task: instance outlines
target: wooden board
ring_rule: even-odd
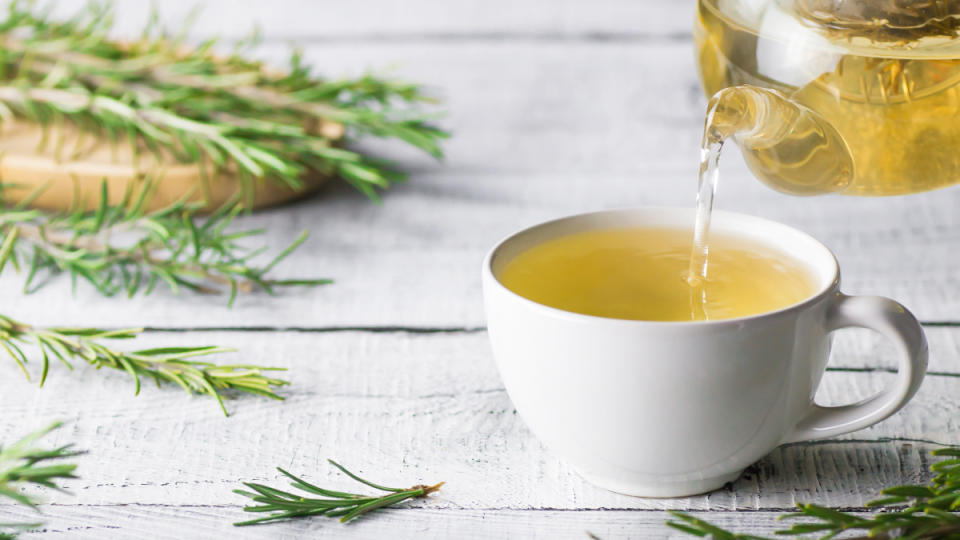
[[[689,43],[510,44],[397,45],[324,45],[309,49],[308,57],[332,72],[404,58],[403,74],[435,84],[449,96],[450,126],[454,134],[446,163],[436,164],[390,145],[375,148],[404,162],[415,173],[408,184],[394,187],[382,205],[376,205],[341,185],[307,202],[241,219],[238,226],[267,228],[266,242],[278,250],[304,229],[311,229],[312,239],[277,270],[280,276],[332,277],[336,286],[286,293],[280,302],[259,294],[243,299],[230,311],[222,299],[157,293],[148,300],[103,302],[86,286],[72,298],[65,280],[29,298],[18,295],[19,281],[7,275],[0,286],[12,312],[24,318],[48,317],[57,324],[82,319],[96,324],[123,325],[135,311],[139,325],[187,327],[287,326],[308,327],[385,325],[471,327],[483,325],[479,291],[479,265],[486,250],[510,231],[561,215],[611,207],[692,204],[702,99],[696,91]],[[839,256],[848,292],[889,295],[902,301],[924,320],[960,320],[960,283],[954,246],[960,238],[960,190],[953,188],[901,198],[787,197],[767,189],[749,176],[736,152],[728,152],[717,207],[762,215],[800,227],[824,241]],[[487,81],[494,74],[510,88]]]
[[[287,367],[295,384],[285,391],[286,403],[246,397],[228,402],[233,415],[225,419],[210,399],[184,397],[177,388],[146,388],[135,398],[125,374],[81,368],[71,374],[56,365],[45,388],[38,389],[21,380],[13,364],[4,365],[0,406],[6,420],[0,429],[0,440],[7,440],[55,417],[68,420],[68,426],[50,437],[51,445],[71,441],[92,452],[78,459],[82,479],[68,483],[73,495],[47,493],[55,509],[79,517],[90,504],[94,521],[124,515],[132,521],[140,514],[201,519],[195,512],[213,512],[217,519],[239,519],[236,505],[243,501],[229,492],[243,480],[282,483],[273,466],[282,466],[323,484],[348,485],[324,460],[333,457],[390,485],[446,480],[448,485],[428,503],[434,511],[489,513],[530,511],[536,520],[545,511],[607,510],[611,511],[681,509],[728,512],[785,509],[802,499],[840,507],[859,508],[885,485],[924,481],[933,443],[960,443],[956,414],[960,402],[960,358],[956,353],[960,328],[934,328],[930,333],[934,371],[915,400],[902,412],[869,429],[836,440],[794,444],[775,450],[730,487],[704,496],[662,500],[627,497],[589,486],[531,436],[511,405],[489,356],[485,332],[414,334],[403,332],[230,332],[150,333],[140,346],[168,343],[192,344],[233,343],[243,351],[231,359]],[[817,398],[823,403],[839,405],[877,392],[895,376],[881,369],[890,364],[872,333],[854,332],[838,345],[838,357]],[[437,523],[428,516],[393,522],[408,534],[424,523]],[[118,513],[116,505],[136,504],[126,515]],[[584,524],[603,523],[584,514]],[[206,526],[216,529],[223,524],[209,521]]]
[[[268,538],[288,539],[301,538],[343,538],[377,540],[385,538],[416,538],[426,540],[444,540],[454,538],[497,540],[517,537],[548,540],[588,540],[588,532],[602,538],[677,540],[692,538],[662,526],[669,517],[665,511],[578,510],[574,511],[540,510],[472,510],[424,508],[388,511],[385,516],[344,525],[317,521],[273,525],[270,529],[257,528],[237,529],[228,524],[237,517],[233,508],[211,505],[174,508],[142,505],[111,506],[107,505],[92,505],[83,507],[48,506],[48,524],[35,535],[42,538],[150,538],[158,540],[179,540],[185,538],[211,538],[228,537],[240,540]],[[776,522],[777,513],[760,511],[740,512],[711,512],[696,512],[697,517],[730,529],[768,535],[783,525]],[[23,519],[35,517],[26,511],[16,510],[17,516]],[[518,523],[524,523],[523,534],[518,536]],[[170,521],[178,522],[177,529],[171,530]]]
[[[190,34],[206,38],[215,35],[228,39],[244,38],[250,35],[256,25],[264,39],[277,42],[297,41],[351,41],[362,43],[373,41],[476,40],[526,39],[537,38],[542,40],[683,39],[688,35],[693,15],[693,5],[690,1],[628,0],[526,0],[522,2],[507,0],[460,0],[454,3],[437,0],[386,1],[382,0],[353,0],[349,2],[335,2],[328,0],[279,0],[273,3],[265,3],[259,0],[206,0],[193,21]],[[116,21],[120,34],[135,37],[152,10],[148,2],[118,2]],[[169,28],[177,32],[198,5],[190,0],[165,1],[161,7]],[[85,0],[64,0],[57,3],[58,12],[68,14],[85,4]]]

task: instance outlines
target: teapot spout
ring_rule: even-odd
[[[850,151],[840,134],[818,113],[787,98],[777,91],[748,85],[720,89],[710,100],[704,131],[704,146],[733,138],[740,147],[746,162],[757,178],[776,190],[795,195],[812,195],[841,192],[851,185],[855,171]]]

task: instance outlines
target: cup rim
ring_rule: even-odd
[[[824,244],[808,233],[780,222],[744,213],[713,209],[712,223],[731,219],[752,222],[758,226],[780,228],[807,239],[828,255],[831,266],[828,270],[830,276],[816,292],[798,302],[775,310],[734,318],[698,321],[660,321],[614,318],[573,312],[549,306],[529,299],[507,288],[495,275],[492,268],[494,258],[501,249],[514,240],[536,229],[556,226],[564,222],[607,214],[619,214],[624,215],[653,212],[666,212],[692,214],[695,210],[688,207],[646,206],[600,210],[568,215],[552,219],[529,226],[508,235],[497,242],[487,253],[483,261],[482,278],[485,283],[530,308],[555,317],[586,322],[598,322],[631,326],[657,326],[674,328],[695,327],[712,327],[737,326],[747,322],[783,316],[805,309],[839,290],[840,274],[839,264],[834,253]]]

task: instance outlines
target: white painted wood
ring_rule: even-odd
[[[960,406],[960,372],[956,356],[937,365],[951,376],[930,376],[913,402],[902,412],[873,427],[835,441],[791,445],[775,450],[730,488],[702,496],[668,500],[631,498],[591,487],[533,438],[513,409],[491,362],[484,333],[428,334],[349,332],[319,333],[152,333],[139,346],[166,344],[236,343],[245,352],[235,360],[288,367],[295,384],[284,391],[285,403],[246,396],[228,403],[233,415],[225,419],[210,399],[184,397],[179,389],[146,387],[138,398],[122,372],[99,372],[79,366],[73,375],[56,366],[43,390],[21,381],[13,365],[4,365],[0,382],[0,440],[9,440],[54,419],[68,419],[68,425],[48,438],[51,445],[72,442],[91,453],[77,459],[82,479],[67,483],[74,496],[49,492],[48,501],[67,505],[233,505],[243,501],[229,492],[242,480],[283,483],[272,467],[281,466],[321,483],[346,487],[349,483],[324,462],[331,457],[390,486],[447,480],[448,485],[431,500],[430,508],[484,511],[538,509],[645,509],[748,510],[788,508],[801,499],[842,507],[860,507],[886,485],[924,481],[927,474],[929,442],[960,444],[960,426],[955,412]],[[889,372],[835,372],[827,374],[819,397],[822,403],[839,404],[869,396],[894,378]],[[933,332],[934,344],[955,343],[957,329]],[[854,368],[861,364],[854,358],[836,365]]]
[[[682,538],[664,529],[665,509],[696,510],[714,522],[754,533],[771,533],[773,514],[803,500],[858,509],[884,486],[925,480],[932,443],[960,444],[960,328],[929,327],[932,375],[907,409],[876,426],[838,440],[778,448],[731,486],[710,495],[672,500],[643,500],[607,493],[583,482],[536,441],[516,415],[493,367],[485,333],[428,334],[355,332],[215,332],[151,333],[132,346],[215,343],[239,346],[236,361],[287,366],[296,384],[284,390],[286,403],[243,397],[228,404],[235,416],[224,419],[210,399],[184,397],[178,389],[146,387],[137,398],[124,374],[55,368],[44,390],[26,384],[8,360],[0,360],[0,441],[7,441],[56,418],[69,422],[49,443],[75,442],[92,453],[79,458],[81,479],[69,483],[73,496],[47,492],[49,525],[29,537],[104,538],[528,538],[585,538],[587,529],[602,538]],[[367,147],[403,162],[415,173],[409,184],[393,188],[379,208],[340,186],[311,201],[241,219],[242,226],[269,228],[267,241],[277,248],[305,227],[314,231],[310,242],[279,269],[281,276],[331,276],[337,284],[314,290],[245,297],[230,311],[215,299],[159,293],[147,300],[103,300],[83,286],[72,299],[62,281],[30,298],[19,295],[19,280],[8,274],[0,282],[4,313],[42,324],[150,325],[160,327],[482,327],[478,273],[481,256],[498,238],[518,228],[567,213],[620,206],[692,204],[703,101],[698,90],[688,35],[693,3],[646,0],[407,1],[363,0],[347,2],[209,0],[194,35],[241,36],[258,21],[269,43],[259,53],[276,62],[289,38],[307,42],[306,56],[321,72],[336,75],[395,66],[395,75],[429,84],[448,104],[447,126],[454,131],[445,164],[435,164],[393,144]],[[791,198],[770,192],[749,177],[736,153],[727,153],[718,207],[767,216],[806,229],[837,251],[849,292],[890,295],[903,301],[925,320],[960,321],[957,189],[895,199]],[[319,482],[350,487],[323,462],[330,456],[387,484],[447,480],[449,484],[422,508],[396,511],[348,526],[317,520],[253,529],[234,529],[242,499],[230,493],[240,479],[282,483],[272,466],[285,466]],[[838,337],[835,359],[817,398],[825,403],[845,403],[872,394],[893,378],[890,346],[866,331],[849,331]],[[118,6],[121,32],[138,28],[147,4],[128,0]],[[162,3],[166,20],[179,21],[195,2],[179,0]],[[0,505],[0,521],[34,518],[21,507]]]
[[[664,511],[620,511],[598,510],[572,511],[497,511],[423,508],[391,511],[372,519],[360,520],[346,525],[318,520],[276,524],[266,528],[234,528],[228,524],[239,517],[235,508],[219,506],[181,507],[163,507],[138,505],[116,506],[56,506],[44,507],[48,522],[43,528],[31,534],[29,538],[60,538],[97,540],[104,537],[138,539],[147,537],[157,540],[179,540],[229,537],[237,540],[260,539],[331,538],[417,540],[441,540],[466,538],[484,540],[500,540],[511,538],[550,540],[589,540],[588,531],[604,540],[676,540],[693,538],[666,527],[664,523],[670,516]],[[768,535],[784,525],[776,522],[777,513],[760,511],[745,513],[717,512],[695,513],[697,517],[734,531]],[[35,518],[27,511],[17,508],[15,516],[25,520]],[[171,529],[170,523],[178,523],[177,529]]]
[[[18,294],[23,279],[10,273],[0,280],[0,291],[11,315],[42,324],[96,324],[118,326],[136,324],[170,327],[397,325],[404,326],[479,326],[484,324],[478,274],[484,252],[508,232],[554,217],[585,210],[620,206],[612,195],[595,196],[596,181],[588,177],[459,177],[421,176],[413,185],[394,190],[382,206],[374,206],[343,191],[292,207],[241,220],[246,227],[266,226],[270,231],[267,242],[280,247],[306,227],[313,231],[310,241],[278,268],[277,276],[333,277],[336,284],[313,290],[285,292],[278,299],[259,294],[242,297],[234,309],[228,309],[223,298],[189,295],[173,296],[163,290],[146,299],[103,301],[85,285],[72,297],[65,279],[29,297]],[[861,200],[829,199],[777,202],[774,195],[763,194],[750,201],[735,200],[739,186],[729,182],[722,205],[772,217],[814,233],[838,254],[843,269],[844,289],[850,293],[881,294],[900,300],[924,320],[956,320],[960,311],[960,296],[952,293],[959,285],[952,227],[956,226],[957,190],[902,199]],[[507,197],[510,184],[525,183],[524,190],[537,190],[555,201],[538,203],[492,202],[490,198]],[[634,198],[625,193],[620,199],[643,204],[681,204],[681,196],[662,192]],[[450,183],[484,182],[473,190],[495,192],[477,197],[452,195]],[[569,194],[567,201],[550,192],[560,180]],[[674,186],[688,178],[673,176]]]
[[[379,207],[345,188],[336,188],[310,201],[241,219],[241,225],[267,227],[269,243],[278,248],[305,227],[312,230],[313,238],[278,269],[280,275],[328,276],[338,280],[335,285],[311,291],[295,291],[275,300],[259,294],[242,300],[230,311],[220,299],[187,295],[176,298],[160,291],[148,300],[102,301],[85,286],[72,299],[65,280],[29,298],[19,295],[20,280],[8,273],[0,282],[0,292],[10,313],[37,322],[185,327],[208,326],[324,326],[349,325],[478,326],[483,324],[478,274],[483,253],[501,237],[521,227],[564,214],[621,206],[693,204],[701,99],[697,93],[689,44],[511,44],[389,45],[322,45],[307,51],[312,61],[332,72],[402,60],[404,74],[444,89],[452,113],[448,123],[455,133],[446,164],[437,165],[390,146],[387,153],[405,159],[416,172],[408,184],[393,188]],[[775,193],[749,177],[735,151],[725,156],[725,169],[717,207],[745,211],[784,221],[812,233],[837,252],[843,268],[845,287],[850,292],[888,295],[901,300],[926,320],[960,320],[960,276],[955,246],[960,225],[960,191],[954,188],[909,197],[872,199],[838,197],[794,198]]]
[[[446,40],[483,39],[496,40],[512,37],[548,39],[626,39],[675,38],[689,34],[694,3],[690,0],[664,2],[657,0],[493,0],[460,0],[453,2],[438,0],[352,0],[346,3],[327,0],[278,0],[270,3],[257,0],[207,0],[201,3],[190,0],[168,0],[158,5],[162,16],[172,28],[177,28],[198,4],[203,8],[195,21],[192,34],[203,36],[217,35],[229,38],[245,37],[256,24],[264,37],[273,40],[308,39],[435,39]],[[151,3],[138,0],[117,1],[117,27],[130,35],[141,28],[151,9]],[[85,4],[85,0],[64,0],[58,3],[61,12],[68,13]]]

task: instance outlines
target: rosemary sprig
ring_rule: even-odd
[[[255,483],[243,483],[253,492],[239,489],[233,492],[249,498],[258,504],[244,507],[245,512],[271,513],[265,517],[234,523],[237,526],[253,525],[288,519],[315,516],[339,517],[341,522],[346,522],[373,511],[400,503],[411,498],[423,498],[440,489],[444,482],[433,485],[416,485],[408,489],[386,487],[378,485],[359,477],[334,461],[327,461],[354,480],[376,489],[388,493],[380,496],[356,494],[320,488],[278,467],[277,470],[292,480],[291,485],[304,492],[323,498],[307,497]]]
[[[960,446],[934,450],[933,455],[949,458],[931,465],[931,470],[937,474],[927,485],[908,485],[889,488],[881,492],[885,497],[869,502],[866,506],[882,510],[868,518],[813,504],[798,504],[798,512],[781,515],[778,520],[806,518],[811,519],[774,532],[779,536],[819,535],[820,539],[830,539],[849,531],[864,531],[864,536],[843,536],[849,540],[890,540],[894,539],[925,540],[960,540],[960,450]],[[708,537],[718,540],[771,540],[765,537],[731,532],[682,512],[670,512],[676,520],[666,522],[669,526],[698,537]]]
[[[79,278],[86,281],[107,297],[125,293],[129,298],[140,292],[150,294],[158,282],[163,282],[175,293],[182,287],[201,293],[217,293],[224,289],[229,291],[228,305],[232,305],[238,292],[258,288],[272,294],[277,286],[312,286],[329,283],[326,279],[273,280],[266,277],[267,273],[307,239],[306,230],[267,264],[260,266],[250,261],[266,249],[249,250],[239,243],[243,238],[263,234],[263,230],[232,231],[227,229],[242,209],[236,200],[229,202],[207,218],[198,218],[199,205],[179,202],[149,213],[145,210],[156,183],[147,181],[139,191],[129,188],[120,204],[111,207],[107,203],[107,185],[104,181],[101,185],[100,203],[95,211],[78,210],[58,214],[27,208],[30,202],[44,190],[43,186],[15,206],[7,206],[0,210],[0,273],[9,266],[17,270],[26,269],[24,292],[34,292],[58,274],[68,274],[75,286]]]
[[[439,158],[443,154],[438,142],[449,135],[430,123],[430,117],[417,111],[419,104],[431,101],[418,86],[369,76],[344,80],[328,80],[314,75],[295,52],[286,71],[280,73],[239,55],[249,44],[242,44],[232,56],[214,54],[215,39],[193,48],[183,42],[184,31],[175,37],[158,26],[155,16],[139,40],[120,42],[108,39],[113,20],[111,3],[95,1],[66,21],[54,21],[28,3],[13,1],[0,30],[0,117],[18,116],[52,127],[66,120],[108,139],[130,138],[135,148],[167,153],[184,162],[196,163],[239,174],[249,188],[252,178],[273,179],[295,190],[302,188],[302,177],[312,171],[340,176],[369,196],[405,176],[388,164],[343,147],[365,136],[398,139]],[[247,204],[254,192],[246,188]]]
[[[28,435],[8,446],[0,446],[0,496],[30,507],[39,512],[37,499],[21,489],[30,485],[37,485],[62,491],[56,482],[59,480],[76,478],[74,473],[76,464],[50,463],[79,455],[81,452],[71,450],[71,444],[53,449],[43,449],[36,446],[37,441],[50,432],[62,425],[58,422]],[[0,527],[0,539],[13,539],[18,531],[39,526],[41,523],[2,523]]]
[[[267,376],[266,372],[286,370],[281,368],[234,364],[220,365],[195,359],[234,350],[217,346],[151,348],[130,352],[123,352],[104,345],[98,341],[132,339],[142,332],[142,328],[107,330],[92,328],[36,328],[0,314],[0,345],[21,369],[29,381],[31,376],[27,369],[28,357],[22,347],[29,344],[39,350],[41,357],[40,387],[44,384],[48,376],[51,359],[58,360],[72,370],[71,360],[82,360],[97,368],[106,367],[127,372],[135,382],[135,394],[139,395],[142,377],[154,380],[159,387],[162,381],[175,383],[191,394],[207,395],[216,399],[224,415],[228,415],[222,398],[230,391],[261,395],[274,399],[283,400],[274,390],[289,382]]]

